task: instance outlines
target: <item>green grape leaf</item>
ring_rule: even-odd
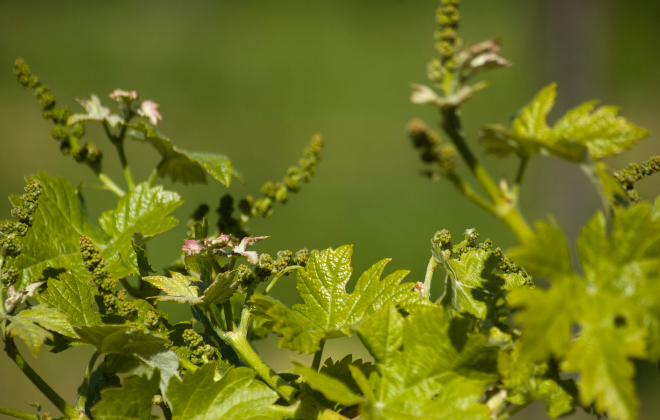
[[[154,128],[141,121],[132,121],[128,136],[139,141],[149,143],[158,151],[162,158],[157,168],[159,177],[169,176],[173,182],[181,181],[185,184],[192,183],[207,183],[207,173],[227,187],[231,184],[232,166],[231,162],[226,156],[218,154],[194,152],[189,152],[174,146],[170,140],[161,134]]]
[[[442,263],[449,275],[446,284],[442,302],[447,307],[452,307],[460,314],[469,314],[481,319],[488,319],[497,320],[506,315],[502,303],[504,292],[514,288],[529,287],[533,285],[530,277],[524,273],[505,273],[497,268],[501,260],[490,250],[471,248],[460,254],[459,258],[442,259]]]
[[[182,203],[180,196],[176,193],[163,190],[162,186],[150,187],[146,182],[136,186],[135,190],[129,192],[119,199],[116,209],[110,210],[103,213],[99,221],[103,229],[110,238],[107,245],[103,247],[102,255],[108,262],[108,270],[114,273],[118,279],[136,273],[123,262],[136,259],[135,252],[133,248],[133,235],[139,232],[145,240],[170,229],[179,223],[170,213]]]
[[[540,399],[546,403],[548,413],[552,418],[571,413],[576,404],[576,394],[575,383],[571,380],[563,380],[559,378],[559,373],[556,365],[545,363],[536,364],[528,362],[522,362],[519,357],[519,348],[514,348],[511,352],[501,351],[498,356],[498,369],[502,377],[502,388],[507,391],[506,400],[514,404],[522,406]]]
[[[150,377],[146,376],[131,375],[125,378],[120,388],[112,387],[104,389],[100,392],[100,401],[92,408],[92,412],[94,419],[103,420],[118,420],[122,419],[139,420],[149,420],[158,418],[150,414],[153,406],[153,397],[158,391],[160,379],[157,372]]]
[[[135,259],[128,261],[132,266],[133,271],[139,274],[140,277],[148,276],[151,273],[156,273],[156,271],[149,262],[146,247],[146,242],[152,237],[146,237],[138,232],[133,235],[132,243]]]
[[[452,320],[442,307],[417,307],[405,318],[391,304],[366,320],[358,331],[359,338],[375,360],[375,371],[367,382],[365,375],[356,367],[351,368],[355,380],[368,400],[360,406],[360,415],[366,419],[394,418],[455,419],[484,420],[488,419],[489,410],[487,406],[478,402],[486,388],[500,379],[496,369],[497,348],[487,346],[485,337],[468,334],[469,326],[457,318]]]
[[[354,292],[349,295],[346,291],[346,285],[352,273],[351,260],[352,246],[346,244],[334,250],[330,248],[321,253],[313,252],[306,267],[298,270],[296,284],[297,289],[306,304],[296,304],[290,309],[271,298],[255,295],[252,299],[255,314],[271,321],[267,324],[272,331],[282,336],[279,345],[294,351],[312,353],[319,350],[319,339],[340,337],[347,335],[367,317],[389,302],[406,303],[413,305],[426,305],[431,303],[412,291],[414,285],[410,283],[399,284],[408,273],[407,271],[397,271],[382,279],[380,279],[386,264],[391,260],[385,259],[375,264],[361,275],[357,281]]]
[[[561,361],[560,366],[563,371],[579,373],[578,387],[583,405],[593,404],[598,412],[607,412],[611,417],[626,420],[635,419],[638,405],[633,383],[634,367],[629,358],[645,358],[657,362],[660,358],[660,285],[657,280],[660,272],[660,221],[654,220],[652,206],[648,203],[639,203],[628,208],[616,207],[613,215],[611,233],[607,233],[604,215],[598,213],[583,229],[576,244],[585,279],[570,271],[565,237],[558,228],[542,223],[536,233],[524,240],[522,246],[513,252],[513,257],[533,274],[544,275],[553,282],[550,290],[516,290],[510,294],[510,304],[521,309],[515,319],[524,328],[520,345],[520,359],[524,362],[530,361],[543,362],[552,355]],[[554,267],[558,272],[552,273],[553,266],[541,268],[548,260],[548,254],[563,256]],[[575,325],[579,326],[580,334],[576,336],[572,333]]]
[[[204,284],[196,281],[195,279],[176,272],[171,272],[172,277],[158,276],[144,277],[143,279],[163,291],[167,295],[153,297],[161,301],[174,301],[180,303],[189,303],[195,305],[199,305],[208,306],[212,304],[221,304],[229,300],[236,291],[238,287],[238,282],[233,282],[237,271],[233,270],[227,272],[218,274],[213,283],[206,288],[201,296],[199,296],[198,286],[204,287]]]
[[[277,394],[257,379],[254,370],[242,367],[231,369],[218,381],[214,381],[215,369],[213,363],[207,363],[196,371],[186,373],[182,380],[172,378],[170,382],[167,395],[171,403],[173,420],[184,420],[196,418],[202,419],[246,420],[250,419],[279,418],[270,407],[278,398]]]
[[[59,276],[59,280],[49,279],[47,283],[48,294],[41,294],[36,299],[41,303],[59,309],[68,316],[71,324],[81,326],[87,326],[98,325],[102,323],[99,313],[94,308],[94,293],[92,287],[85,281],[79,279],[71,273],[64,273]]]
[[[69,322],[66,315],[58,309],[39,305],[22,311],[15,315],[8,315],[0,314],[0,321],[8,321],[6,328],[7,334],[11,337],[18,337],[22,339],[28,347],[33,355],[37,357],[42,343],[47,339],[54,340],[51,331],[73,338],[78,337]]]
[[[79,238],[83,235],[87,236],[97,244],[103,244],[103,236],[89,224],[84,206],[74,187],[65,179],[60,177],[56,178],[44,173],[39,173],[35,178],[41,182],[43,191],[38,200],[38,208],[34,216],[33,225],[25,237],[19,239],[23,251],[12,264],[18,269],[22,271],[18,283],[15,287],[19,289],[30,283],[42,278],[43,271],[48,268],[60,269],[65,268],[71,271],[81,279],[86,280],[89,276],[79,251]]]
[[[596,108],[597,101],[586,102],[569,111],[551,128],[546,124],[546,119],[555,102],[556,92],[556,84],[551,84],[540,91],[530,104],[522,110],[519,116],[514,120],[512,129],[497,125],[486,126],[481,136],[487,152],[503,157],[515,153],[524,158],[537,154],[547,154],[577,162],[587,162],[587,156],[597,159],[616,155],[628,150],[641,139],[649,135],[648,131],[633,124],[618,115],[620,110],[612,106],[603,106]]]
[[[323,373],[302,365],[294,361],[294,373],[300,375],[310,388],[320,392],[330,401],[336,402],[347,407],[361,403],[365,400],[354,392],[346,385],[341,381]]]

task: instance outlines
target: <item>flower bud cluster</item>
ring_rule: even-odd
[[[37,97],[42,107],[42,116],[46,119],[50,119],[55,125],[52,130],[52,135],[54,139],[60,142],[60,150],[65,155],[71,155],[78,163],[85,163],[89,165],[93,168],[99,168],[101,163],[102,153],[91,143],[85,143],[83,146],[79,145],[79,140],[84,136],[85,132],[84,126],[79,122],[68,127],[67,121],[71,115],[71,111],[66,107],[60,108],[56,108],[56,99],[47,86],[40,81],[37,76],[33,75],[29,67],[23,59],[16,59],[14,67],[14,73],[17,77],[19,82],[26,88],[32,90]]]
[[[441,65],[450,72],[454,70],[456,66],[456,54],[461,45],[461,41],[456,32],[460,19],[458,8],[460,0],[441,0],[441,4],[437,11],[436,19],[440,27],[435,33],[436,45],[436,50],[439,52]]]
[[[630,163],[627,168],[615,172],[614,176],[626,189],[629,196],[632,201],[639,201],[639,195],[637,191],[634,187],[635,182],[639,181],[656,173],[660,172],[660,156],[655,156],[644,162],[640,165],[636,163]]]
[[[323,147],[323,141],[320,135],[316,133],[312,138],[297,166],[289,167],[285,176],[282,181],[277,182],[267,181],[260,190],[264,197],[256,200],[253,196],[247,196],[239,201],[238,208],[240,214],[239,218],[233,217],[234,207],[234,199],[229,195],[222,196],[217,212],[219,216],[218,225],[218,231],[225,233],[229,233],[241,238],[248,235],[243,229],[243,225],[254,216],[270,217],[273,212],[273,206],[275,202],[283,204],[289,200],[289,193],[296,193],[300,191],[303,181],[309,182],[314,174],[320,159],[320,154]]]
[[[107,262],[101,255],[98,249],[88,237],[83,235],[79,240],[79,250],[86,268],[92,277],[92,284],[97,288],[100,301],[100,310],[107,315],[117,315],[126,319],[132,318],[137,315],[137,308],[134,303],[126,301],[127,295],[126,290],[116,291],[117,281],[110,272],[106,271]]]
[[[203,337],[192,329],[187,329],[181,334],[186,347],[191,353],[190,361],[194,364],[198,365],[201,364],[208,363],[214,352],[212,346],[205,344]]]
[[[420,157],[422,161],[428,164],[437,163],[444,171],[451,171],[458,165],[458,157],[454,146],[449,144],[443,143],[441,137],[434,131],[428,128],[424,122],[418,119],[413,119],[408,126],[408,132],[415,148],[421,151]]]
[[[464,230],[464,236],[465,240],[456,245],[452,246],[451,239],[451,234],[445,229],[436,232],[432,240],[433,244],[440,249],[445,259],[451,258],[452,254],[456,254],[456,259],[460,260],[464,255],[477,250],[484,250],[489,252],[498,259],[496,268],[505,273],[514,273],[519,274],[527,278],[530,284],[532,284],[531,278],[524,269],[511,260],[508,255],[499,248],[493,249],[493,244],[491,239],[487,239],[482,243],[477,243],[479,233],[473,228]]]
[[[20,204],[12,209],[11,213],[15,220],[4,222],[0,224],[0,252],[3,258],[7,257],[16,258],[21,252],[22,248],[17,238],[19,236],[25,236],[32,225],[34,220],[33,216],[38,207],[38,198],[42,192],[41,183],[37,180],[32,180],[25,186],[25,192],[20,199]],[[4,285],[13,284],[17,281],[19,273],[16,268],[11,267],[3,270],[0,280]]]

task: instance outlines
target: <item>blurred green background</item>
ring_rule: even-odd
[[[437,118],[434,109],[409,104],[409,83],[427,83],[425,65],[433,55],[434,15],[438,0],[233,1],[162,1],[102,2],[0,1],[0,197],[22,192],[24,175],[42,171],[68,178],[74,185],[95,180],[89,170],[62,156],[50,135],[51,123],[42,119],[37,101],[20,87],[11,72],[14,58],[24,57],[38,76],[49,84],[60,103],[79,109],[73,98],[96,93],[110,106],[107,95],[113,88],[136,89],[143,98],[158,101],[164,120],[159,126],[177,145],[193,150],[226,153],[248,181],[245,187],[236,181],[229,190],[237,197],[257,193],[264,181],[281,179],[289,165],[295,163],[313,133],[322,132],[327,143],[315,179],[285,206],[277,206],[271,220],[256,219],[249,225],[253,234],[273,236],[258,249],[273,253],[280,249],[321,248],[355,244],[354,269],[357,274],[381,258],[393,257],[389,269],[411,269],[409,281],[422,280],[429,253],[429,240],[437,229],[447,228],[457,237],[470,226],[506,249],[516,242],[501,224],[461,198],[447,182],[433,183],[419,175],[422,165],[405,134],[406,122],[419,115],[432,126]],[[461,35],[468,42],[503,36],[503,55],[514,63],[513,67],[488,74],[494,85],[469,102],[463,110],[466,132],[476,149],[478,128],[485,123],[505,123],[544,86],[555,80],[559,83],[558,103],[551,120],[579,102],[596,98],[622,107],[624,116],[656,133],[660,131],[660,71],[660,3],[652,1],[594,0],[473,0],[463,1]],[[522,209],[530,221],[554,214],[571,239],[598,208],[598,199],[583,175],[571,164],[535,157],[523,189]],[[227,188],[212,180],[207,187],[165,183],[181,193],[186,203],[175,213],[184,223],[150,243],[150,256],[157,267],[174,260],[185,233],[185,220],[200,201],[215,207]],[[33,366],[69,400],[73,402],[91,350],[82,346],[56,357],[44,350]],[[0,405],[28,411],[24,402],[38,401],[55,411],[5,356],[0,356]],[[658,367],[641,363],[637,364],[642,420],[660,417]],[[127,151],[134,175],[144,180],[159,159],[148,145],[128,144]],[[87,138],[105,152],[104,167],[119,183],[122,179],[117,159],[100,129],[89,129]],[[632,152],[608,162],[615,168],[660,152],[655,139],[650,138]],[[276,338],[259,343],[258,349],[275,368],[287,368],[291,352],[274,352]],[[85,195],[93,218],[114,205],[115,197],[107,192],[89,191]],[[369,357],[354,338],[329,343],[327,354],[337,356],[352,348],[358,355]],[[479,154],[495,178],[512,175],[515,161],[498,161]],[[292,277],[283,279],[274,294],[288,303],[295,302]],[[640,194],[650,200],[660,193],[657,181],[640,183]],[[521,418],[546,419],[541,403],[524,410]],[[175,320],[189,315],[172,306]],[[7,201],[2,210],[7,218],[11,207]]]

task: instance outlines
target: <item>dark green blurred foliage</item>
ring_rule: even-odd
[[[285,1],[270,3],[250,0],[239,2],[86,2],[0,1],[0,180],[0,197],[23,189],[23,176],[41,171],[66,177],[74,184],[95,180],[92,172],[61,156],[51,136],[52,124],[40,117],[39,104],[17,84],[11,68],[16,57],[24,57],[48,83],[59,104],[81,112],[74,98],[96,93],[102,98],[115,88],[132,89],[159,103],[164,120],[158,128],[182,148],[227,154],[248,182],[244,187],[236,179],[230,190],[234,196],[257,195],[265,181],[281,179],[315,132],[322,132],[326,147],[312,183],[277,209],[270,219],[254,218],[250,223],[251,234],[273,236],[261,249],[273,255],[280,249],[321,248],[349,243],[356,246],[355,272],[382,258],[393,257],[390,269],[411,269],[409,282],[423,279],[430,239],[441,227],[456,232],[473,227],[505,248],[514,245],[514,239],[503,226],[460,197],[447,182],[434,183],[420,176],[421,166],[404,127],[413,116],[436,121],[435,110],[409,104],[409,83],[426,82],[425,64],[434,53],[435,0],[338,0],[330,2]],[[543,86],[557,80],[561,96],[553,117],[581,102],[595,98],[618,105],[641,126],[659,134],[660,50],[660,3],[650,1],[592,0],[498,1],[463,1],[461,35],[465,42],[503,36],[503,54],[514,66],[487,76],[496,83],[467,104],[464,113],[467,137],[475,144],[482,123],[504,123]],[[531,221],[554,213],[572,239],[599,204],[583,174],[563,162],[539,158],[528,177],[522,206]],[[59,365],[48,365],[49,354],[42,354],[34,364],[54,386],[73,394],[85,367],[79,360],[88,349],[73,349],[68,355],[75,378],[61,378]],[[210,186],[175,186],[186,202],[174,215],[184,222],[201,201],[215,205],[228,189],[211,179]],[[39,397],[37,392],[5,358],[0,361],[13,376],[0,379],[0,396],[16,408]],[[150,243],[150,256],[157,267],[174,260],[187,230],[184,223]],[[653,419],[660,408],[652,397],[660,387],[656,367],[640,364],[641,419]],[[131,142],[126,149],[136,179],[144,179],[159,159],[148,146]],[[85,137],[105,153],[104,164],[115,179],[122,178],[115,154],[100,130],[89,130]],[[628,161],[642,161],[660,151],[653,136],[634,151],[609,162],[612,167],[624,167]],[[85,197],[93,220],[116,199],[110,192],[88,191]],[[635,185],[640,195],[650,200],[660,192],[653,178]],[[484,160],[493,176],[512,174],[507,161]],[[283,277],[275,295],[286,300],[292,277]],[[529,409],[529,418],[543,418],[542,410]]]

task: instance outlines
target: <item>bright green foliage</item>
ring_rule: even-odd
[[[331,401],[336,402],[345,406],[350,406],[363,402],[363,398],[353,392],[349,387],[339,380],[323,373],[297,363],[295,363],[294,372],[299,375],[311,388],[322,393],[324,397]]]
[[[151,188],[146,182],[136,186],[135,190],[128,193],[120,198],[116,209],[104,212],[100,218],[99,223],[109,237],[107,244],[103,252],[103,256],[109,263],[108,270],[114,273],[118,277],[133,274],[122,261],[135,259],[132,241],[133,235],[139,232],[146,238],[151,237],[166,231],[177,225],[179,221],[168,215],[182,203],[180,197],[177,193],[166,191],[160,186]]]
[[[512,305],[523,307],[516,320],[525,328],[519,354],[523,360],[542,361],[552,355],[562,359],[561,370],[581,373],[578,383],[582,404],[590,404],[593,400],[598,411],[606,410],[613,418],[634,419],[638,404],[633,383],[634,368],[629,358],[648,358],[656,362],[659,357],[658,350],[660,287],[657,279],[660,268],[660,222],[652,220],[652,207],[647,203],[640,203],[633,207],[615,209],[611,235],[606,233],[604,216],[597,214],[582,231],[577,246],[585,278],[581,278],[572,272],[570,258],[563,236],[558,228],[540,222],[536,234],[514,252],[514,258],[533,272],[539,267],[538,274],[547,277],[552,283],[551,290],[515,290],[511,296]],[[547,265],[547,250],[552,248],[564,250],[557,254],[554,267]],[[580,334],[572,339],[572,327],[575,323],[580,326]]]
[[[475,419],[488,420],[488,407],[477,402],[487,386],[497,381],[496,364],[497,348],[488,347],[484,338],[477,335],[469,336],[462,322],[452,321],[441,307],[416,308],[406,319],[392,305],[388,305],[367,320],[359,330],[359,337],[375,360],[375,371],[369,378],[368,389],[364,389],[364,374],[360,380],[359,368],[353,368],[354,377],[368,401],[360,406],[360,414],[366,419]]]
[[[180,380],[174,378],[170,381],[167,395],[172,405],[172,420],[206,419],[241,420],[273,418],[279,418],[269,407],[278,399],[277,394],[255,378],[254,371],[241,367],[229,370],[218,382],[214,380],[214,364],[208,363],[195,372],[189,372]]]
[[[537,154],[548,154],[574,161],[584,161],[587,154],[593,158],[598,159],[615,155],[627,150],[641,139],[649,135],[648,131],[634,125],[618,115],[619,108],[611,106],[603,106],[596,108],[597,101],[587,102],[569,111],[551,128],[546,124],[546,117],[554,105],[556,94],[556,84],[551,84],[542,90],[514,121],[512,130],[498,125],[485,127],[483,135],[483,140],[487,151],[502,157],[515,153],[522,157],[527,157]]]
[[[121,388],[109,388],[101,391],[101,400],[93,407],[92,412],[94,419],[105,420],[150,420],[157,417],[151,415],[153,397],[158,390],[159,380],[159,376],[157,372],[150,377],[134,375],[125,378]]]
[[[185,184],[192,183],[207,183],[206,177],[207,173],[227,187],[230,185],[232,173],[232,165],[229,159],[223,155],[209,153],[189,152],[174,146],[168,138],[161,134],[154,128],[140,121],[134,121],[131,125],[128,136],[138,141],[150,143],[158,151],[162,158],[157,168],[159,177],[169,176],[173,182],[181,181]]]
[[[506,310],[503,306],[504,293],[509,290],[532,285],[531,279],[523,272],[507,272],[497,269],[502,260],[496,256],[493,251],[480,248],[469,248],[456,258],[452,258],[442,261],[449,275],[446,284],[443,304],[453,307],[459,314],[470,315],[483,319],[499,320],[502,316],[506,317]]]
[[[403,303],[415,305],[429,304],[418,295],[412,292],[413,284],[407,283],[399,284],[409,272],[397,271],[380,280],[386,264],[391,260],[386,259],[379,262],[363,273],[358,280],[353,293],[346,293],[346,285],[352,273],[350,262],[353,246],[345,245],[334,250],[330,248],[321,253],[313,252],[304,270],[298,269],[296,287],[305,304],[298,304],[289,309],[280,303],[268,297],[256,296],[252,300],[256,314],[270,320],[269,326],[273,332],[283,336],[278,345],[295,351],[312,353],[318,350],[320,339],[340,337],[348,334],[367,317],[389,302]]]
[[[20,58],[13,69],[21,85],[34,93],[63,153],[88,166],[102,185],[67,181],[42,173],[31,179],[21,197],[11,196],[13,220],[0,223],[0,333],[8,357],[68,420],[152,419],[157,405],[166,419],[467,420],[507,420],[533,402],[542,400],[553,418],[581,408],[617,420],[637,420],[633,359],[660,362],[660,197],[654,206],[640,201],[634,183],[660,171],[659,157],[614,173],[600,160],[626,151],[649,133],[618,116],[619,109],[589,102],[572,109],[551,127],[546,123],[557,93],[554,84],[544,88],[513,122],[513,127],[487,126],[482,137],[487,151],[501,157],[516,155],[520,163],[514,179],[493,180],[464,135],[461,105],[489,83],[468,84],[481,71],[509,66],[496,39],[467,44],[458,36],[460,0],[440,0],[435,38],[439,57],[428,65],[433,88],[415,84],[411,102],[436,106],[443,133],[435,133],[419,120],[410,125],[410,134],[423,162],[439,164],[427,177],[448,179],[461,194],[505,224],[521,244],[509,255],[487,240],[479,244],[476,229],[466,229],[463,242],[453,245],[447,229],[435,233],[425,273],[417,272],[415,283],[401,283],[409,272],[400,270],[382,278],[388,259],[377,262],[346,289],[352,274],[352,245],[317,252],[280,250],[276,256],[247,249],[267,237],[249,233],[248,222],[255,216],[270,217],[276,202],[284,203],[315,175],[324,141],[315,134],[300,160],[278,181],[264,183],[258,200],[249,195],[235,202],[232,193],[221,196],[215,233],[208,217],[209,205],[201,203],[188,222],[186,236],[165,247],[179,256],[157,255],[173,262],[164,268],[151,265],[146,243],[179,223],[172,214],[183,202],[179,195],[154,184],[157,175],[186,183],[206,183],[209,175],[228,187],[235,172],[226,156],[181,150],[153,127],[162,119],[156,102],[139,99],[138,92],[116,89],[109,95],[121,114],[112,114],[97,95],[80,101],[87,113],[74,115],[66,108],[56,108],[55,97]],[[603,208],[583,229],[576,244],[580,267],[573,263],[567,239],[554,222],[540,222],[531,230],[520,209],[521,184],[532,155],[552,155],[577,163],[597,188]],[[74,407],[25,361],[14,341],[19,337],[36,357],[44,342],[55,354],[75,345],[92,345],[96,350],[88,363]],[[264,362],[274,356],[250,343],[271,333],[280,335],[279,347],[313,354],[312,368],[295,362],[293,369],[277,373]],[[119,184],[103,171],[100,151],[91,143],[80,143],[88,124],[100,125],[118,156],[125,183]],[[151,144],[163,158],[146,181],[135,180],[129,164],[143,160],[126,157],[125,137]],[[375,362],[367,363],[350,355],[321,364],[326,340],[355,333]],[[288,307],[267,295],[278,279],[294,271],[302,303]],[[87,217],[84,201],[108,192],[117,195],[117,204],[100,216],[98,229]],[[189,305],[191,317],[170,325],[162,301]],[[432,303],[442,279],[439,267],[446,273],[444,296]],[[0,412],[24,419],[36,416],[0,407]],[[535,289],[528,272],[549,287]],[[466,164],[466,171],[454,171],[460,159]]]
[[[197,282],[192,278],[176,272],[171,273],[172,277],[156,276],[142,278],[166,293],[166,296],[158,296],[154,298],[161,301],[174,301],[180,303],[187,303],[208,306],[212,304],[221,304],[228,301],[236,291],[239,283],[234,281],[236,271],[232,270],[217,275],[215,280],[206,288],[201,296],[199,297],[198,286],[206,286],[202,283]]]
[[[59,280],[53,279],[49,279],[47,283],[48,294],[39,295],[37,299],[41,303],[59,309],[68,316],[70,321],[73,325],[84,326],[91,326],[101,324],[101,318],[94,308],[94,293],[88,283],[79,279],[71,273],[64,273],[59,276]]]
[[[510,352],[501,351],[498,356],[498,369],[502,377],[503,389],[507,390],[507,401],[519,405],[523,405],[539,399],[545,402],[548,413],[552,418],[572,412],[575,404],[575,385],[569,380],[560,380],[556,366],[551,366],[547,363],[535,364],[521,361],[519,357],[519,351],[516,347]]]
[[[43,306],[38,306],[33,308],[24,310],[15,315],[6,315],[0,314],[0,321],[8,321],[6,328],[7,334],[11,337],[18,337],[22,339],[35,357],[38,355],[41,344],[47,339],[53,340],[52,331],[70,337],[76,337],[76,333],[72,328],[68,320],[66,315],[56,308],[50,308]]]

